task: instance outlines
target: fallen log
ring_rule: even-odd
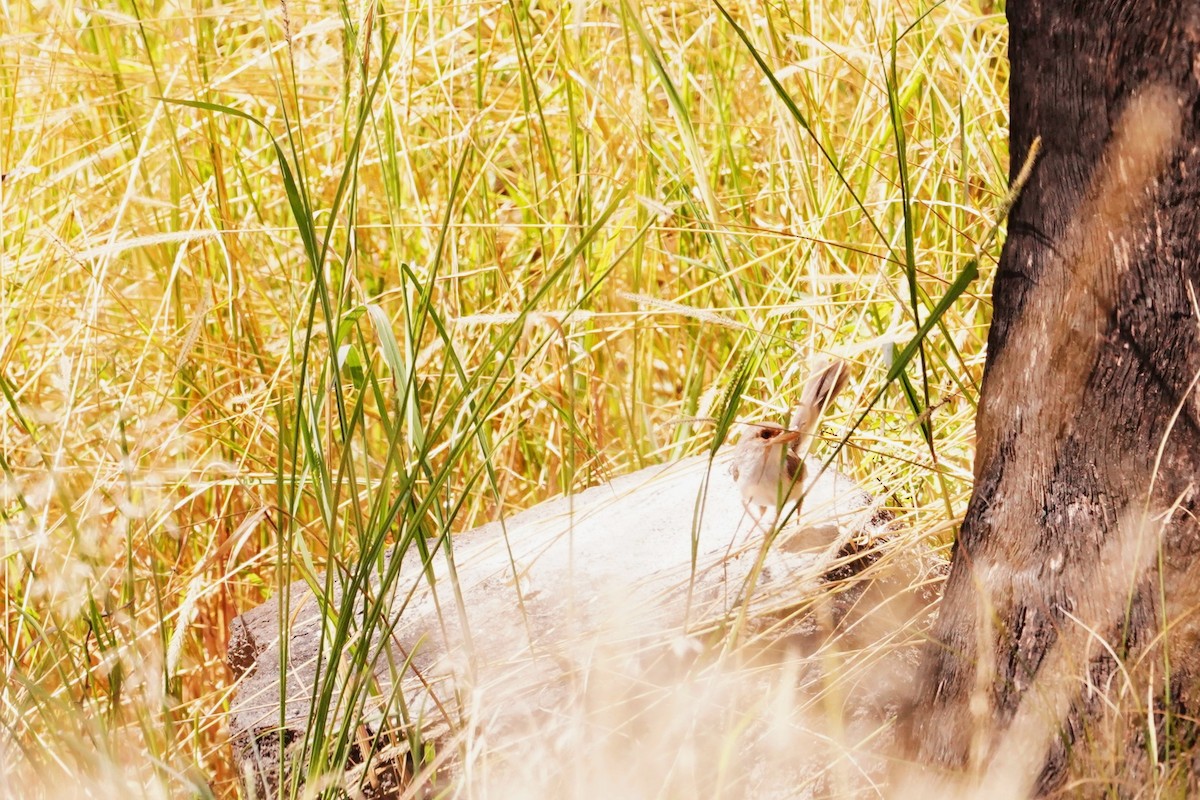
[[[774,640],[811,634],[818,626],[812,615],[789,615],[831,579],[849,581],[870,564],[889,531],[890,515],[850,479],[812,459],[801,513],[783,521],[780,530],[748,513],[728,470],[728,450],[713,460],[701,456],[647,468],[453,538],[453,563],[440,551],[424,566],[414,551],[402,555],[397,578],[387,588],[371,587],[370,601],[387,603],[390,631],[362,637],[358,644],[374,653],[371,691],[348,694],[360,700],[334,712],[330,719],[354,715],[361,740],[351,747],[339,780],[365,797],[395,797],[431,751],[448,758],[455,733],[551,712],[562,702],[578,665],[603,646],[647,665],[667,654],[676,661],[691,659],[714,641],[724,647],[757,627],[785,619],[771,634]],[[234,619],[227,663],[240,678],[229,716],[234,759],[249,796],[274,796],[281,775],[295,782],[313,756],[305,748],[320,681],[339,680],[347,686],[362,676],[338,675],[339,654],[322,653],[322,626],[342,602],[361,602],[338,589],[323,604],[305,582],[294,583],[286,593]],[[480,708],[476,700],[487,687],[504,686],[505,708]],[[836,623],[859,597],[855,591],[842,591],[825,619]],[[439,749],[417,754],[408,752],[420,742],[439,742]],[[409,731],[397,733],[396,718],[406,719]],[[449,578],[453,566],[459,592],[456,597]],[[279,615],[283,598],[287,604],[286,626]]]

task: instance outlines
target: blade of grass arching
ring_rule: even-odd
[[[359,114],[354,138],[329,213],[330,218],[323,241],[318,245],[312,208],[302,187],[298,183],[289,161],[278,142],[264,123],[252,115],[229,106],[193,100],[158,98],[166,102],[236,117],[252,123],[267,133],[277,160],[292,215],[297,225],[312,272],[317,298],[321,303],[329,343],[335,341],[335,315],[323,277],[323,264],[330,245],[340,206],[350,179],[357,165],[357,156],[360,151],[363,129],[368,118],[364,108]],[[300,360],[301,372],[297,385],[302,387],[306,385],[314,310],[310,306],[309,323]],[[370,88],[367,98],[373,98],[382,80],[398,35],[396,33],[386,44],[380,66],[380,70]],[[345,405],[339,382],[334,382],[334,392],[338,407],[339,420],[345,421]],[[297,403],[302,402],[302,394],[297,394]],[[297,406],[296,412],[299,417],[302,410]],[[345,440],[344,425],[341,434]]]
[[[316,268],[317,240],[311,222],[312,214],[296,181],[287,157],[282,148],[263,121],[252,115],[230,106],[197,100],[184,100],[174,97],[154,97],[155,100],[224,115],[231,116],[248,122],[261,128],[271,141],[271,149],[275,151],[275,159],[278,164],[283,181],[283,191],[287,193],[288,205],[300,228],[300,237],[312,266]]]
[[[312,222],[311,210],[300,190],[287,157],[275,138],[265,124],[252,115],[229,106],[210,102],[161,97],[155,97],[154,99],[167,103],[218,113],[242,119],[251,123],[260,128],[268,135],[279,166],[290,209],[297,223],[306,254],[309,258],[310,265],[315,271],[319,266],[318,255],[320,251],[318,247]]]
[[[329,218],[320,248],[316,249],[315,217],[310,213],[303,218],[295,215],[296,204],[292,206],[298,227],[309,232],[305,240],[314,248],[309,255],[315,294],[321,305],[327,342],[331,345],[329,356],[331,360],[330,374],[339,428],[339,440],[349,446],[348,424],[345,398],[336,363],[336,351],[332,346],[336,340],[336,327],[341,315],[330,298],[329,287],[326,283],[324,265],[330,247],[342,202],[352,177],[357,175],[358,156],[361,150],[363,132],[369,116],[370,103],[382,82],[398,33],[386,42],[379,72],[367,91],[356,116],[355,133],[347,152],[333,200],[328,210]],[[301,372],[297,383],[296,414],[302,416],[308,368],[314,334],[315,307],[310,306],[301,355]],[[327,539],[331,548],[338,545],[336,513],[328,520]],[[281,161],[285,184],[290,196],[301,192],[286,170],[286,163]],[[326,572],[327,591],[332,574]],[[294,153],[296,164],[300,163],[299,154]],[[351,479],[353,482],[353,466],[351,461]],[[334,509],[337,506],[335,486]],[[276,144],[277,155],[281,151]]]

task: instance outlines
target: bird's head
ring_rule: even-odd
[[[758,423],[750,425],[739,441],[739,449],[764,449],[779,445],[784,445],[795,441],[801,437],[802,432],[787,429],[772,423]]]

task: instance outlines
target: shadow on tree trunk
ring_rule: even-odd
[[[1200,253],[1200,2],[1149,2],[1120,12],[1050,0],[1009,3],[1013,175],[1037,136],[1043,138],[1043,156],[1013,211],[995,285],[994,315],[977,428],[976,483],[906,729],[913,759],[941,771],[960,793],[977,787],[989,797],[1043,795],[1062,788],[1086,795],[1159,790],[1197,792],[1191,764],[1200,652],[1194,611],[1200,598],[1200,530],[1196,518],[1200,431],[1195,385],[1200,373],[1200,311],[1196,301]],[[1104,783],[1070,781],[1101,776]]]

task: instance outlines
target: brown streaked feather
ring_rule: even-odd
[[[792,417],[790,426],[792,430],[798,431],[802,434],[792,445],[791,450],[804,455],[808,450],[820,416],[845,387],[849,378],[848,364],[840,359],[828,358],[817,363],[802,393],[801,397]]]

